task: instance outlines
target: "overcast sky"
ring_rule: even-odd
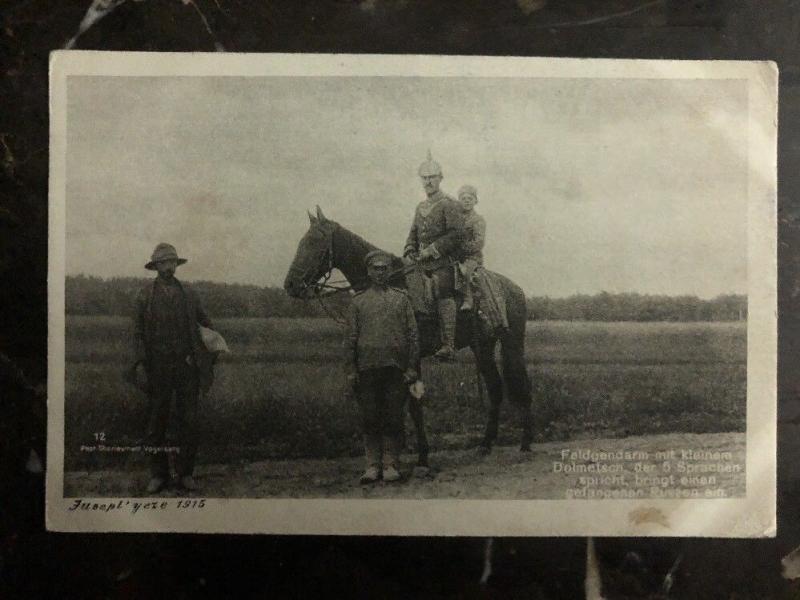
[[[479,188],[478,210],[487,220],[486,266],[513,278],[531,295],[562,296],[603,291],[710,296],[746,292],[747,88],[738,81],[416,78],[70,77],[68,92],[67,199],[67,274],[145,276],[144,265],[157,242],[171,241],[190,262],[178,270],[181,278],[281,286],[299,240],[309,225],[305,210],[319,203],[326,215],[385,249],[400,254],[416,204],[425,197],[416,172],[429,147],[444,169],[443,189],[452,194],[465,182]]]

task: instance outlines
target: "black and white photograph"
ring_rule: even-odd
[[[777,72],[771,63],[404,56],[149,54],[57,52],[51,60],[51,126],[47,516],[51,530],[469,535],[775,535],[776,299],[775,169]]]

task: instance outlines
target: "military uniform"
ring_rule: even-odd
[[[363,428],[367,470],[380,468],[382,453],[384,474],[388,468],[397,470],[404,425],[404,408],[408,383],[416,379],[415,369],[419,360],[419,346],[416,322],[410,300],[405,291],[373,283],[368,289],[355,295],[350,306],[345,344],[346,370],[351,379],[356,381],[354,392],[360,408]]]
[[[211,328],[211,323],[194,291],[174,278],[167,280],[157,277],[140,291],[136,299],[134,318],[134,336],[136,364],[144,364],[147,375],[147,390],[150,404],[146,440],[147,446],[164,447],[172,400],[175,398],[179,449],[176,459],[176,472],[181,479],[192,476],[198,444],[197,431],[199,390],[208,391],[213,379],[213,356],[206,350],[198,330],[198,324]],[[151,476],[164,482],[169,476],[168,453],[158,452],[151,456]]]
[[[473,307],[472,279],[476,269],[483,264],[483,249],[485,241],[486,223],[483,217],[476,213],[474,208],[478,201],[476,188],[471,185],[463,185],[458,192],[458,202],[463,211],[463,235],[461,247],[460,270],[466,281],[461,288],[464,298],[461,309],[465,311],[471,311]]]
[[[462,246],[462,259],[460,265],[461,272],[464,278],[464,283],[462,288],[464,299],[461,307],[462,311],[471,311],[473,307],[473,277],[477,268],[483,264],[483,248],[485,241],[486,222],[484,218],[473,210],[465,212],[464,225],[464,240]]]
[[[486,223],[484,217],[472,210],[464,214],[464,231],[462,247],[462,259],[464,263],[469,262],[474,265],[472,271],[478,266],[482,266],[483,262],[483,248],[485,243],[486,229]]]
[[[455,284],[454,271],[450,263],[460,255],[463,232],[463,216],[461,207],[456,200],[439,190],[438,185],[442,178],[441,166],[433,160],[429,151],[427,160],[420,165],[419,174],[425,184],[428,197],[417,206],[411,228],[405,244],[403,253],[404,257],[417,259],[419,264],[427,274],[432,275],[434,279],[442,347],[434,354],[438,358],[448,360],[453,358],[455,345],[456,305],[454,298]],[[435,191],[429,190],[427,186],[438,180]]]
[[[440,296],[452,296],[452,274],[446,266],[450,260],[460,249],[462,241],[463,211],[455,199],[440,190],[432,196],[419,203],[416,209],[412,225],[403,250],[404,256],[421,251],[432,246],[433,256],[419,264],[443,280],[440,291]],[[450,278],[449,289],[447,280],[448,272]]]

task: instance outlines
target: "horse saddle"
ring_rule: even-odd
[[[489,332],[508,329],[508,324],[505,297],[502,286],[496,274],[481,267],[477,268],[473,276],[473,283],[467,282],[457,265],[454,263],[456,289],[461,292],[466,285],[473,285],[476,311],[482,325]],[[424,315],[435,319],[437,315],[436,296],[436,282],[434,278],[426,273],[424,269],[417,267],[406,273],[406,287],[415,313]]]
[[[475,270],[474,277],[474,292],[478,314],[488,331],[503,331],[509,328],[504,291],[496,274],[480,267]]]

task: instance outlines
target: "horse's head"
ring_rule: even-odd
[[[290,296],[298,298],[309,298],[313,294],[315,284],[324,276],[329,273],[332,267],[332,251],[333,232],[336,227],[336,223],[327,219],[317,205],[315,216],[309,212],[310,227],[299,243],[296,253],[284,282],[284,288]]]

